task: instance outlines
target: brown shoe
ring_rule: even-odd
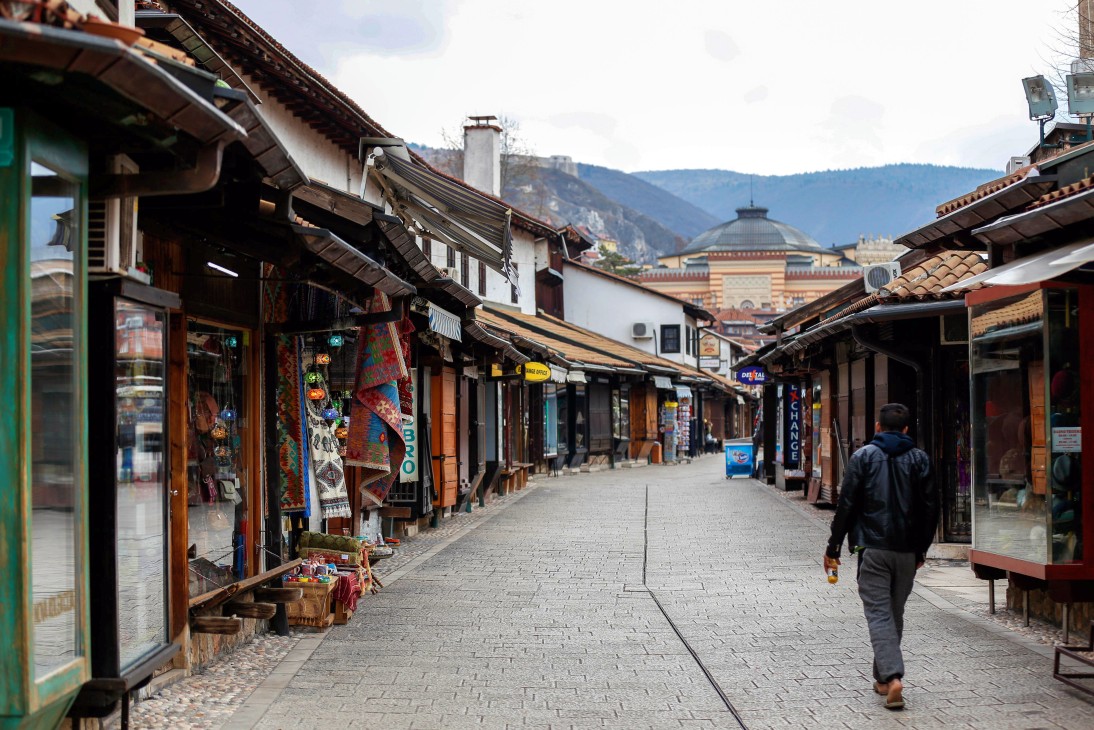
[[[896,710],[903,709],[905,705],[902,695],[902,680],[895,677],[888,682],[886,695],[885,708],[891,710]]]

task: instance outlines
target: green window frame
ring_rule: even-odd
[[[88,154],[84,143],[48,121],[17,109],[3,133],[11,136],[14,154],[10,164],[0,166],[0,346],[0,378],[12,385],[8,407],[0,410],[0,479],[16,488],[0,489],[0,593],[5,596],[5,610],[0,612],[0,636],[12,637],[8,650],[0,653],[0,718],[33,717],[35,724],[59,723],[80,686],[89,679],[89,587],[87,556],[87,340],[86,243]],[[67,590],[34,593],[36,575],[33,548],[36,501],[40,508],[47,499],[34,495],[35,467],[47,459],[63,486],[64,500],[54,509],[70,531],[63,536],[66,563],[57,582]],[[36,302],[31,257],[31,236],[39,234],[43,223],[56,226],[50,244],[63,245],[73,255],[58,256],[66,262],[61,271],[58,300],[70,301],[70,311],[59,315],[70,327],[63,333],[56,332],[57,313],[33,309]],[[57,411],[42,411],[50,406],[34,393],[44,367],[40,355],[45,346],[67,351],[60,365],[67,391],[54,404]],[[35,441],[53,432],[42,428],[42,418],[69,419],[60,433],[67,448],[67,464]],[[56,662],[43,660],[44,650],[36,653],[36,642],[54,641],[58,635],[64,643]],[[61,200],[67,196],[73,201],[61,215],[51,214],[42,199]],[[63,625],[46,638],[45,623],[60,616]],[[39,176],[39,206],[35,206],[34,172]],[[43,278],[41,261],[35,278]],[[61,192],[50,192],[51,183]]]

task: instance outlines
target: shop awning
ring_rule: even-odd
[[[737,395],[737,403],[742,406],[746,405],[745,399],[740,395]]]
[[[692,390],[689,386],[683,385],[675,385],[676,394],[678,398],[693,398],[693,394]]]
[[[576,370],[572,370],[568,372],[566,380],[570,383],[581,384],[586,383],[587,381],[584,371]]]
[[[665,376],[659,376],[655,375],[652,379],[657,389],[671,390],[675,389],[672,383],[670,378]]]
[[[550,382],[558,384],[564,384],[567,382],[568,374],[567,370],[555,365],[549,365],[551,373]]]
[[[511,258],[511,208],[459,182],[446,177],[399,155],[396,151],[387,152],[381,147],[375,147],[368,156],[367,166],[384,190],[396,214],[418,233],[430,236],[476,258],[513,281]]]
[[[115,40],[94,36],[87,33],[50,27],[40,24],[0,20],[0,62],[16,63],[68,73],[87,75],[98,80],[129,101],[205,144],[223,140],[230,141],[246,137],[243,128],[157,63],[153,57],[136,47],[127,47]],[[205,72],[194,71],[192,75],[210,78]],[[176,73],[185,74],[186,70],[176,69]]]
[[[412,303],[412,310],[427,316],[430,330],[455,341],[462,341],[462,332],[463,328],[459,317],[428,301],[421,297],[415,297]]]
[[[399,296],[416,293],[416,288],[400,278],[380,264],[353,246],[326,229],[293,224],[291,228],[303,243],[306,249],[339,270],[374,288],[391,296]]]
[[[1013,286],[1037,283],[1055,278],[1094,262],[1094,242],[1090,239],[1018,259],[992,269],[953,285],[942,291],[956,291],[968,288],[976,284],[982,284],[986,286]]]
[[[474,340],[482,344],[502,352],[511,360],[519,364],[529,362],[531,358],[524,355],[515,349],[510,342],[491,333],[479,323],[472,320],[463,323],[464,331]]]
[[[282,190],[293,190],[310,182],[307,176],[295,161],[263,117],[259,114],[253,101],[241,90],[216,88],[213,95],[228,102],[222,109],[228,116],[239,124],[247,133],[247,137],[243,140],[243,144],[268,177]]]

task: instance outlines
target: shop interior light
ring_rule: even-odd
[[[234,278],[238,278],[239,274],[236,272],[227,268],[210,261],[208,261],[206,265],[210,268]]]
[[[1034,120],[1053,117],[1059,106],[1053,89],[1042,74],[1036,76],[1022,79],[1029,111],[1029,119]]]

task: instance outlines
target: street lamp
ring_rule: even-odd
[[[1094,115],[1094,73],[1088,72],[1070,74],[1066,76],[1068,107],[1069,114],[1075,116],[1087,116]]]
[[[1038,120],[1052,118],[1058,108],[1058,104],[1054,91],[1043,75],[1039,75],[1032,77],[1022,79],[1029,110],[1029,119]]]

